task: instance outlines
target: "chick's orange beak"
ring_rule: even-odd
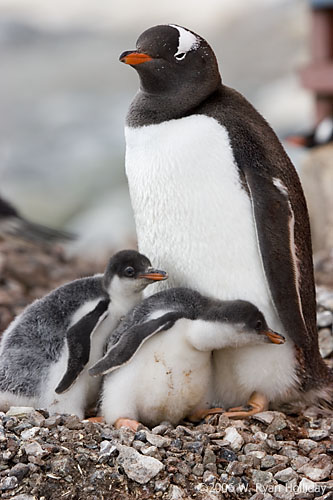
[[[120,61],[133,66],[134,65],[142,64],[143,63],[152,60],[152,57],[147,54],[139,52],[133,51],[126,51],[121,54],[119,58]]]
[[[281,344],[285,343],[285,338],[281,335],[278,333],[271,330],[266,330],[264,333],[269,339],[272,343],[277,344]]]
[[[165,280],[168,278],[168,274],[164,271],[152,268],[150,269],[144,273],[138,275],[138,278],[143,278],[154,281],[160,281]]]

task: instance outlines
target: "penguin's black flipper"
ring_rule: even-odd
[[[145,341],[155,334],[159,332],[167,330],[173,326],[175,322],[183,316],[183,314],[179,312],[169,312],[158,318],[139,324],[134,325],[124,332],[116,344],[112,345],[103,358],[96,363],[93,367],[89,369],[89,374],[93,376],[103,375],[112,371],[129,362]]]
[[[79,321],[69,328],[66,334],[68,349],[68,358],[67,369],[63,377],[55,390],[56,394],[61,394],[69,389],[75,381],[89,360],[91,340],[91,335],[100,320],[104,319],[103,315],[107,309],[110,301],[109,299],[102,299],[97,305],[94,310],[82,317]]]
[[[273,304],[287,333],[297,346],[304,348],[309,348],[309,336],[304,318],[305,314],[302,308],[302,290],[298,279],[299,273],[294,229],[295,219],[293,209],[288,196],[288,190],[278,178],[274,180],[270,177],[266,177],[263,172],[259,173],[253,169],[243,169],[250,194],[254,214],[257,237],[265,275],[268,283]]]

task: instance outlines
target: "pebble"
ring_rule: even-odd
[[[292,459],[290,463],[293,468],[298,472],[299,470],[302,466],[310,461],[310,458],[300,455],[299,456],[293,459]]]
[[[324,310],[317,313],[317,325],[321,328],[327,327],[333,324],[333,316],[332,312],[328,310]]]
[[[23,445],[23,447],[27,455],[38,456],[36,457],[41,457],[47,454],[47,453],[41,446],[37,441],[36,441]]]
[[[263,451],[263,447],[262,444],[256,443],[249,443],[245,445],[243,450],[245,455],[249,454],[250,452],[257,451]]]
[[[122,466],[125,472],[129,478],[141,484],[145,484],[159,473],[165,466],[158,460],[152,457],[144,456],[134,449],[124,445],[118,445],[119,455],[117,458],[117,463]]]
[[[221,447],[219,455],[220,455],[220,459],[230,462],[231,461],[237,460],[237,455],[233,452],[227,449],[227,448]]]
[[[141,449],[141,453],[146,456],[150,456],[158,459],[159,460],[163,459],[157,447],[155,446],[146,446],[148,447],[144,447]]]
[[[203,476],[205,470],[203,464],[197,464],[193,467],[192,472],[193,474],[199,477]]]
[[[298,442],[298,444],[299,448],[303,450],[306,453],[308,453],[313,449],[317,447],[317,443],[311,439],[300,439]]]
[[[293,500],[294,498],[294,491],[287,488],[286,486],[279,484],[274,487],[274,498],[280,500]]]
[[[289,458],[294,458],[298,456],[298,454],[297,449],[291,446],[282,446],[284,447],[280,450],[280,454],[285,456]]]
[[[178,500],[184,498],[185,494],[184,490],[178,486],[174,485],[171,485],[169,489],[168,495],[168,499],[171,500]]]
[[[11,476],[3,479],[0,483],[0,490],[4,491],[11,490],[15,489],[18,485],[18,481],[17,477],[13,476]]]
[[[319,338],[319,347],[320,353],[323,358],[329,358],[333,351],[333,336],[331,328],[324,328],[318,331]]]
[[[109,457],[116,454],[117,452],[117,448],[112,442],[105,440],[100,443],[100,449],[99,454],[100,458],[105,457]]]
[[[272,483],[274,479],[272,473],[271,473],[267,471],[253,470],[252,473],[252,478],[255,485],[259,484],[260,485],[266,485]]]
[[[283,429],[287,426],[287,424],[285,419],[283,416],[277,415],[269,425],[266,430],[267,434],[274,434]]]
[[[326,438],[329,434],[327,430],[323,429],[309,429],[308,434],[309,434],[309,438],[313,440],[314,441],[319,441]]]
[[[29,470],[29,466],[27,464],[21,463],[19,463],[10,469],[10,470],[8,474],[10,476],[14,476],[20,481],[28,474]]]
[[[271,455],[266,455],[266,456],[262,458],[261,463],[261,468],[264,469],[268,469],[276,465],[276,461],[274,457]]]
[[[226,470],[227,473],[232,475],[235,476],[240,476],[244,473],[245,465],[241,463],[238,461],[232,461],[234,462],[230,462]]]
[[[268,425],[272,423],[275,416],[276,412],[272,411],[266,411],[255,414],[251,418],[253,419]]]
[[[62,423],[62,417],[59,415],[53,415],[45,419],[43,424],[45,428],[46,427],[52,429],[56,427]]]
[[[332,460],[328,455],[324,454],[320,454],[309,462],[300,468],[299,472],[305,475],[309,479],[313,481],[321,481],[327,478],[332,470],[333,466]]]
[[[33,427],[31,428],[26,430],[21,433],[21,438],[24,440],[28,440],[36,436],[39,432],[40,431],[40,427]]]
[[[13,497],[11,497],[11,500],[37,500],[37,497],[30,495],[22,494],[18,494],[20,495],[16,495]]]
[[[298,486],[297,492],[300,494],[304,493],[313,492],[315,491],[316,483],[306,478],[302,478]]]
[[[295,471],[295,470],[290,467],[289,467],[277,472],[274,476],[274,478],[278,481],[285,483],[294,479],[298,478],[298,474]]]
[[[19,407],[11,406],[7,412],[6,411],[6,416],[25,416],[31,413],[35,412],[35,408],[31,407]]]
[[[166,492],[169,486],[170,482],[169,483],[169,478],[165,478],[167,479],[160,480],[156,480],[155,483],[154,490],[157,492]]]
[[[168,437],[161,436],[154,434],[150,433],[146,433],[146,438],[149,443],[158,448],[163,447],[167,447],[170,445],[171,441],[172,440]]]
[[[251,456],[257,458],[258,460],[262,460],[266,455],[266,453],[265,451],[255,450],[247,453],[248,456]]]
[[[239,451],[242,447],[244,443],[244,439],[234,427],[227,427],[225,430],[225,440],[229,442],[230,444],[230,448],[235,452]]]
[[[208,464],[215,464],[216,462],[216,456],[213,450],[212,449],[207,447],[205,450],[203,460],[203,464],[204,466]]]

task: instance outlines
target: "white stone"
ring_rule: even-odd
[[[117,463],[122,466],[127,476],[131,479],[141,484],[145,484],[159,473],[165,466],[158,460],[152,457],[142,455],[134,449],[124,445],[116,444],[119,451],[119,455],[117,458]]]
[[[175,485],[171,485],[169,490],[169,494],[168,496],[169,500],[178,500],[184,498],[185,495],[183,490],[179,487]]]
[[[320,454],[298,470],[302,473],[309,479],[315,481],[320,481],[328,477],[333,467],[332,461],[328,455],[324,454]]]
[[[11,406],[7,412],[6,411],[6,416],[17,416],[26,415],[31,413],[35,411],[35,408],[31,407],[19,407]]]
[[[276,412],[270,411],[265,411],[256,414],[252,416],[252,418],[266,424],[271,424],[276,414]]]
[[[333,315],[331,311],[325,310],[317,313],[317,323],[319,327],[327,327],[333,324]]]
[[[244,440],[243,438],[234,427],[229,427],[225,429],[225,435],[224,439],[230,443],[230,448],[234,451],[239,451],[243,445],[244,444]]]
[[[32,428],[24,430],[21,434],[21,438],[24,440],[26,440],[30,439],[34,437],[39,433],[40,429],[39,427],[32,427]]]

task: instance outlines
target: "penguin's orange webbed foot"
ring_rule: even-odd
[[[224,412],[224,408],[211,408],[209,409],[205,408],[203,409],[199,409],[197,410],[187,417],[187,419],[191,422],[195,423],[200,421],[207,417],[207,416],[216,414],[220,414]]]
[[[83,420],[88,421],[94,423],[104,423],[104,417],[100,416],[95,416],[97,417],[90,417]]]
[[[131,429],[135,432],[137,431],[138,427],[140,424],[139,422],[133,419],[123,418],[118,418],[114,424],[114,426],[117,430],[118,429],[122,427],[126,427]]]
[[[269,402],[266,396],[258,392],[254,392],[249,399],[248,404],[243,406],[231,408],[223,414],[229,418],[245,418],[253,415],[259,413],[268,409],[268,404]]]

